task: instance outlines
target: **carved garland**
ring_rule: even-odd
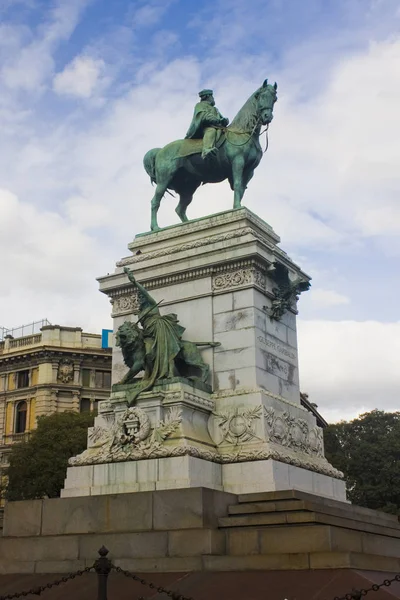
[[[240,269],[219,274],[213,276],[212,283],[212,289],[215,291],[229,289],[248,284],[254,284],[264,289],[266,284],[266,279],[264,274],[259,269],[253,268],[249,268],[245,269]]]
[[[137,291],[133,290],[128,294],[111,299],[112,307],[112,316],[114,317],[127,314],[138,314],[140,308],[139,301],[139,297]]]
[[[262,410],[261,404],[259,406],[247,408],[233,408],[225,412],[217,413],[213,413],[214,418],[219,422],[219,430],[221,437],[220,441],[213,439],[218,446],[225,442],[236,446],[258,437],[255,432],[255,421],[261,418]]]
[[[310,429],[308,422],[303,419],[295,418],[287,412],[279,413],[270,407],[264,408],[265,419],[270,441],[289,448],[309,454],[324,458],[323,447],[323,438],[322,429],[316,426]]]
[[[69,465],[74,466],[88,464],[98,464],[108,462],[116,462],[140,457],[145,458],[162,453],[162,447],[167,438],[180,426],[182,419],[181,410],[176,407],[171,407],[166,413],[164,420],[158,422],[150,436],[151,426],[149,417],[143,410],[132,406],[116,419],[116,416],[110,429],[98,426],[91,429],[89,435],[90,447],[82,453],[69,459]]]

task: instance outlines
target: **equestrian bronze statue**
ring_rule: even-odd
[[[162,198],[167,191],[176,192],[179,196],[179,202],[175,210],[182,222],[188,221],[186,211],[193,198],[194,193],[201,184],[214,183],[228,179],[234,194],[233,208],[240,208],[242,198],[248,183],[253,176],[255,168],[259,165],[263,154],[259,139],[262,126],[268,127],[273,118],[273,108],[277,98],[277,84],[270,85],[266,79],[262,86],[253,93],[230,124],[216,109],[212,90],[203,90],[200,94],[200,102],[196,105],[191,125],[185,139],[176,140],[162,148],[155,148],[147,152],[144,158],[144,167],[151,180],[156,186],[155,193],[151,202],[151,229],[155,231],[159,230],[157,215]]]

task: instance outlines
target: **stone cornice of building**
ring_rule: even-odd
[[[76,361],[87,359],[88,357],[97,362],[103,360],[105,365],[111,361],[112,348],[93,350],[94,349],[69,348],[47,345],[45,346],[36,346],[32,348],[28,348],[4,355],[0,355],[0,370],[2,363],[6,363],[25,362],[29,364],[29,360],[36,359],[37,363],[46,362],[45,358],[52,360],[66,357]]]
[[[66,392],[71,391],[71,393],[79,393],[79,395],[84,396],[94,395],[99,396],[104,395],[104,399],[108,399],[111,389],[82,386],[81,384],[73,384],[69,383],[65,384],[58,381],[56,382],[51,382],[39,384],[32,386],[13,390],[1,391],[0,394],[0,400],[8,400],[18,398],[26,400],[35,397],[40,390],[49,389],[58,393],[59,391]]]
[[[232,261],[227,264],[216,264],[199,268],[187,269],[173,275],[167,275],[149,279],[141,279],[140,282],[149,290],[203,278],[206,277],[215,277],[227,273],[233,273],[245,269],[254,269],[258,271],[265,277],[266,273],[273,265],[263,260],[258,256]],[[134,292],[134,286],[128,282],[126,285],[108,289],[104,292],[111,298],[116,298]],[[261,284],[261,280],[258,279],[253,282],[242,283],[242,287],[249,287],[255,285],[264,289],[265,285]],[[266,295],[274,296],[267,291]],[[214,290],[217,294],[219,290]]]

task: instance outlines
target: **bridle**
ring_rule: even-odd
[[[260,123],[260,119],[259,116],[252,130],[250,131],[241,131],[229,129],[228,127],[221,127],[219,126],[214,128],[221,130],[225,133],[227,141],[232,145],[236,147],[240,147],[245,145],[252,139],[255,132],[257,128]],[[228,133],[232,133],[242,135],[248,135],[248,138],[244,142],[240,143],[235,143],[229,140]],[[268,147],[268,134],[269,122],[263,131],[260,131],[258,138],[266,132],[266,146],[263,152],[263,155],[267,151]]]

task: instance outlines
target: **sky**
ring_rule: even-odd
[[[109,298],[98,292],[96,277],[112,272],[116,260],[128,255],[127,246],[136,234],[148,230],[152,189],[141,163],[146,150],[185,135],[200,88],[214,88],[217,106],[230,120],[265,78],[278,83],[278,99],[269,133],[269,148],[246,193],[243,204],[268,222],[281,237],[281,246],[312,278],[312,287],[299,301],[298,329],[301,388],[329,422],[348,419],[371,409],[398,410],[400,402],[400,326],[399,315],[400,279],[400,6],[398,0],[79,0],[0,0],[0,325],[11,328],[40,318],[94,332],[111,326]],[[227,182],[199,189],[187,213],[190,219],[232,208],[232,194]],[[176,222],[173,198],[164,198],[158,215],[162,227]]]

